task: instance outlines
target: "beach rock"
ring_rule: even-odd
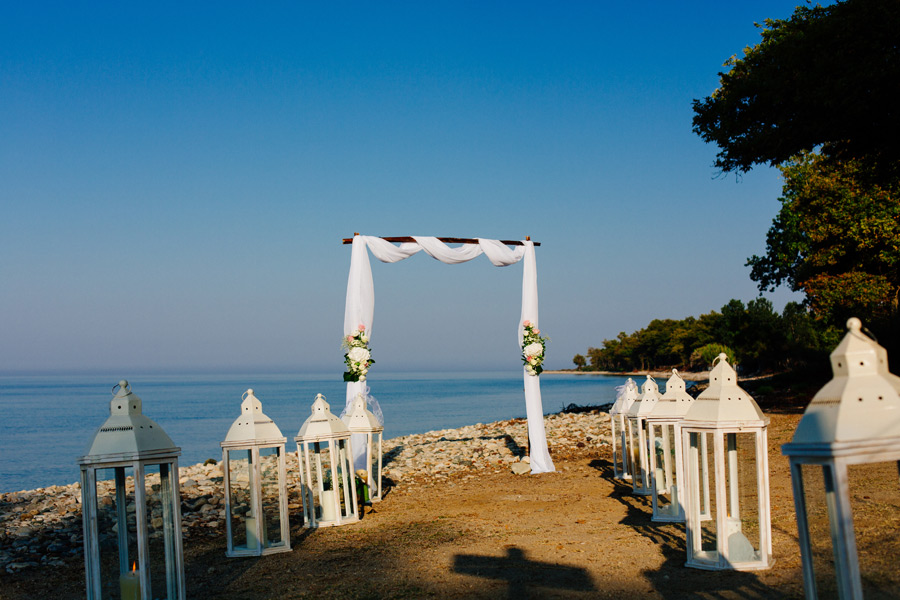
[[[523,418],[429,432],[384,440],[384,485],[398,489],[421,487],[438,489],[452,484],[454,474],[472,477],[486,471],[496,472],[508,468],[518,474],[530,473],[527,421]],[[37,567],[51,567],[64,564],[62,560],[78,556],[83,552],[80,484],[75,484],[0,494],[0,568],[10,573]],[[225,536],[224,475],[220,464],[198,465],[179,468],[183,536],[188,540],[194,536],[210,537]],[[582,456],[609,444],[609,415],[596,409],[577,413],[548,415],[544,421],[547,438],[554,457]],[[101,549],[116,549],[115,494],[112,482],[98,482],[98,493]],[[286,480],[292,517],[301,511],[297,452],[287,452],[286,457]],[[159,478],[151,474],[146,478],[151,502],[151,528],[162,527],[162,512],[158,503]],[[251,509],[245,503],[232,507],[235,515],[245,515]],[[129,478],[126,485],[133,500],[133,480]],[[134,514],[135,506],[132,500],[126,507],[130,514]]]
[[[511,470],[514,474],[519,475],[530,473],[531,467],[529,463],[522,462],[518,462],[511,465]]]

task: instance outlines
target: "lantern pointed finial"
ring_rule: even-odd
[[[257,442],[270,441],[284,443],[285,439],[280,430],[271,418],[263,413],[261,401],[255,396],[252,389],[248,389],[242,396],[241,414],[233,423],[226,436],[225,443],[248,442],[252,441]]]
[[[768,418],[763,413],[750,394],[739,386],[737,374],[733,366],[729,364],[725,353],[720,353],[714,361],[714,365],[709,376],[709,387],[700,394],[692,404],[685,416],[686,420],[723,423],[728,422],[753,423],[768,423]]]
[[[132,390],[127,380],[122,380],[112,388],[113,397],[110,401],[110,415],[96,433],[85,455],[78,460],[113,454],[165,451],[181,452],[158,424],[142,413],[142,400]]]
[[[301,427],[298,433],[298,437],[306,439],[325,439],[350,433],[346,426],[337,416],[332,413],[324,395],[318,393],[311,407],[311,414]]]
[[[358,393],[349,412],[344,416],[343,421],[351,431],[382,431],[384,426],[379,423],[377,418],[367,407],[367,397],[361,393]]]
[[[627,414],[629,418],[639,416],[643,417],[651,413],[659,399],[659,390],[658,385],[653,377],[648,374],[645,381],[641,387],[641,395],[629,408]]]
[[[676,369],[672,369],[672,374],[666,383],[665,392],[660,396],[659,401],[651,414],[655,418],[680,418],[684,416],[694,400],[694,398],[687,393],[685,381],[681,378]]]

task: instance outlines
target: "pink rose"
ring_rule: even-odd
[[[538,329],[534,329],[535,336],[536,335],[540,335],[540,330]]]
[[[365,326],[364,324],[360,324],[358,327],[358,330],[361,331],[365,331]]]
[[[530,320],[527,320],[523,321],[523,326],[526,327],[530,327],[531,325],[531,324]]]

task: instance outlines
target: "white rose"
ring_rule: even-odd
[[[366,343],[368,343],[368,338],[365,334],[360,337],[360,341],[365,344]]]
[[[364,348],[360,347],[355,347],[350,349],[348,355],[351,361],[359,363],[362,363],[366,361],[370,358],[370,354],[368,350]]]
[[[524,348],[523,353],[527,356],[541,356],[543,352],[543,346],[539,343],[535,342],[535,343],[530,344]]]
[[[355,337],[359,336],[360,332],[358,330],[354,330],[349,334],[350,336],[355,338]]]

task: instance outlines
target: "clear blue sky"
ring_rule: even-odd
[[[569,367],[573,354],[657,318],[680,318],[718,309],[730,299],[752,300],[758,293],[743,262],[765,250],[765,234],[779,206],[779,172],[761,167],[740,179],[717,176],[712,164],[717,150],[691,132],[691,101],[713,92],[724,60],[760,39],[753,22],[789,16],[798,0],[737,2],[279,3],[3,3],[0,19],[0,370],[145,370],[226,368],[342,370],[340,341],[350,249],[339,241],[353,234],[482,237],[541,241],[537,254],[542,328],[551,338],[546,367]],[[485,259],[449,267],[422,254],[392,266],[372,261],[376,290],[374,356],[383,370],[514,367],[519,364],[515,335],[520,307],[521,265],[496,269]],[[781,291],[770,297],[779,309],[792,296]]]

